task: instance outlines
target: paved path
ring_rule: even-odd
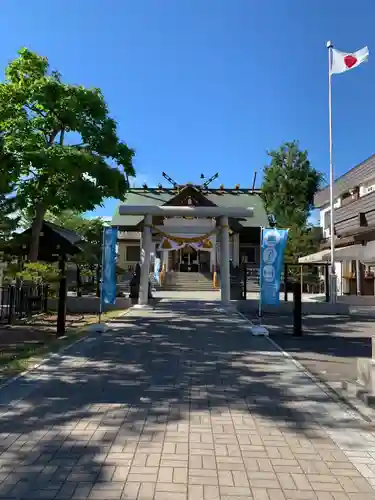
[[[153,311],[133,311],[127,316],[113,324],[114,331],[90,338],[0,391],[0,499],[33,499],[216,500],[254,499],[259,500],[360,500],[375,499],[375,492],[370,483],[375,484],[375,434],[359,419],[334,402],[287,358],[282,356],[267,339],[250,337],[246,323],[235,314],[226,314],[217,303],[164,301]]]
[[[289,315],[268,314],[264,316],[263,323],[269,330],[272,337],[283,349],[289,353],[311,372],[334,387],[340,389],[342,381],[355,383],[357,376],[357,358],[368,358],[372,356],[371,339],[374,333],[374,319],[363,316],[355,318],[342,315],[332,315],[328,316],[318,315],[304,315],[302,322],[303,328],[303,337],[293,337],[293,318]]]

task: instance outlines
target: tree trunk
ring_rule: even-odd
[[[31,237],[29,249],[29,254],[28,258],[30,262],[36,262],[38,259],[39,249],[40,235],[42,228],[43,223],[46,210],[42,203],[37,203],[35,211],[35,217],[32,224],[31,231]]]

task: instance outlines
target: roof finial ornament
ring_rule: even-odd
[[[169,176],[164,172],[162,172],[162,176],[169,182],[171,183],[174,188],[177,188],[178,186],[177,182],[176,182]]]
[[[216,173],[212,176],[202,184],[201,188],[204,189],[206,189],[212,181],[218,178],[219,174],[220,173]]]

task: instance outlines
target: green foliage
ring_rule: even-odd
[[[0,193],[0,251],[2,251],[6,244],[11,238],[17,228],[19,218],[14,217],[14,199],[10,198],[5,195]]]
[[[294,226],[301,227],[305,227],[313,205],[313,199],[323,180],[322,174],[313,168],[308,159],[307,151],[303,151],[299,149],[298,142],[294,141],[285,143],[277,150],[273,150],[268,153],[271,159],[271,163],[264,168],[264,173],[263,182],[261,187],[267,211],[275,216],[278,226],[283,227],[289,227]]]
[[[81,277],[83,277],[92,278],[93,274],[93,273],[92,269],[87,268],[83,268],[83,270],[81,267]]]
[[[128,188],[128,177],[135,175],[132,163],[134,152],[118,138],[116,122],[110,116],[100,89],[87,89],[82,86],[63,83],[61,76],[57,71],[50,71],[48,59],[24,48],[19,51],[19,57],[9,64],[5,73],[5,81],[0,84],[0,126],[5,154],[13,160],[11,168],[5,166],[5,162],[0,162],[0,179],[6,174],[9,182],[14,183],[18,206],[34,216],[29,260],[37,260],[40,231],[43,219],[47,210],[56,215],[65,210],[76,210],[80,212],[92,210],[107,197],[123,199]]]
[[[4,143],[2,134],[0,132],[0,214],[0,251],[2,251],[6,242],[8,242],[16,229],[20,218],[15,217],[14,213],[16,209],[14,196],[12,194],[14,187],[10,173],[12,171],[14,163],[10,155],[5,154],[4,149]]]
[[[23,281],[34,282],[32,283],[39,284],[45,283],[50,284],[59,282],[60,275],[59,270],[51,264],[40,262],[35,262],[31,263],[25,263],[22,270],[15,273],[15,277],[16,277]]]
[[[320,228],[311,226],[303,227],[293,226],[289,229],[288,240],[285,252],[285,262],[294,263],[298,262],[298,258],[318,251],[321,234]]]
[[[298,258],[319,251],[319,245],[321,237],[321,231],[320,227],[309,226],[302,228],[295,226],[293,226],[289,231],[287,246],[285,252],[285,263],[294,264],[298,263]],[[302,268],[302,280],[304,284],[318,284],[320,280],[317,267],[313,265],[309,266],[304,265]],[[288,266],[288,274],[289,278],[301,280],[301,266]]]
[[[78,254],[74,257],[76,262],[96,263],[100,262],[103,230],[105,223],[102,218],[87,218],[82,214],[76,211],[65,211],[57,215],[49,213],[46,214],[46,220],[65,228],[74,231],[80,235],[84,243],[85,250],[84,254]]]
[[[278,227],[289,228],[288,242],[285,253],[285,262],[297,263],[299,257],[318,251],[320,239],[320,228],[316,228],[308,224],[308,218],[313,207],[313,199],[323,180],[323,175],[313,168],[308,159],[307,151],[301,151],[297,141],[284,143],[278,150],[273,150],[268,153],[271,159],[271,163],[264,168],[264,176],[261,188],[267,212],[275,216]],[[298,274],[299,270],[295,268],[291,274]]]

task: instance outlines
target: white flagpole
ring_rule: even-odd
[[[332,116],[332,76],[331,72],[332,62],[332,53],[333,45],[331,41],[327,41],[329,72],[328,70],[329,79],[328,83],[329,91],[329,96],[328,100],[329,108],[329,145],[330,165],[329,172],[330,194],[330,252],[331,256],[330,260],[331,262],[330,285],[330,303],[336,303],[336,280],[335,257],[335,245],[334,222],[334,196],[333,192],[334,188],[333,153],[333,139]]]

